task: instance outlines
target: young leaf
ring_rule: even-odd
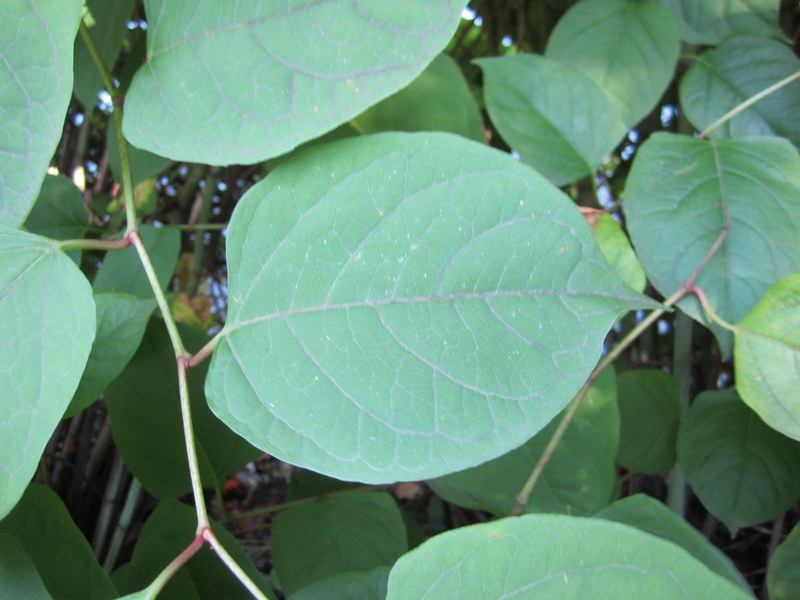
[[[665,473],[671,469],[676,459],[675,445],[681,410],[681,404],[678,390],[673,378],[663,371],[655,369],[638,369],[621,374],[618,379],[618,402],[621,420],[619,449],[617,458],[620,465],[635,472],[652,474]]]
[[[680,87],[680,99],[687,118],[699,130],[703,130],[732,109],[772,85],[800,70],[800,60],[788,46],[774,40],[746,36],[731,38],[715,49],[701,55],[682,80]],[[766,96],[710,133],[712,138],[769,135],[785,136],[796,145],[800,145],[800,115],[796,108],[800,102],[800,80],[796,80]]]
[[[727,0],[654,0],[660,5],[671,12],[679,27],[681,40],[691,44],[710,45],[717,44],[734,33],[782,37],[783,35],[778,24],[778,4],[773,0],[742,0],[734,2]]]
[[[696,283],[705,293],[717,315],[732,324],[746,316],[773,283],[782,277],[800,271],[800,157],[791,144],[780,138],[751,138],[708,140],[656,132],[638,151],[626,184],[624,208],[631,237],[645,271],[655,287],[666,297],[676,292],[702,264]],[[680,301],[679,306],[696,320],[706,322],[697,298],[690,296]],[[711,325],[724,353],[730,354],[732,339],[730,331]],[[719,248],[703,266],[703,261],[726,226],[729,217],[730,227]]]
[[[546,52],[547,56],[582,71],[603,88],[618,107],[624,124],[630,128],[652,111],[672,78],[679,51],[678,30],[670,14],[651,2],[620,0],[583,0],[573,6],[558,22],[548,40]]]
[[[18,541],[35,566],[49,592],[56,598],[84,598],[88,600],[104,600],[118,597],[116,591],[109,578],[98,563],[88,542],[76,525],[62,501],[50,488],[30,483],[19,503],[0,524],[0,533],[12,536]],[[0,578],[2,583],[5,588],[5,580]],[[17,598],[28,598],[24,595]]]
[[[615,459],[619,440],[619,414],[615,403],[616,383],[613,369],[608,369],[602,373],[587,394],[551,458],[529,500],[525,512],[543,512],[588,515],[607,505],[616,481]],[[450,502],[464,507],[482,509],[504,517],[512,511],[516,498],[532,471],[561,420],[560,414],[549,425],[521,447],[482,465],[429,481],[430,487],[440,496]]]
[[[22,494],[35,470],[44,447],[72,397],[85,366],[95,333],[94,303],[88,282],[72,261],[51,241],[32,234],[0,226],[0,366],[0,458],[0,518],[6,515]]]
[[[770,426],[788,436],[800,441],[800,397],[797,392],[800,387],[800,305],[800,274],[786,277],[778,281],[759,302],[751,313],[741,321],[735,334],[735,365],[737,389],[743,400]]]
[[[644,271],[631,245],[630,241],[615,218],[609,214],[602,214],[596,219],[593,229],[595,239],[605,258],[620,277],[624,281],[633,289],[640,292],[644,292],[647,282]]]
[[[3,584],[0,593],[0,600],[16,600],[22,598],[29,600],[52,600],[52,596],[48,592],[33,562],[24,549],[14,537],[0,533],[0,580]]]
[[[173,159],[214,164],[255,163],[281,154],[336,127],[411,82],[444,47],[457,26],[465,2],[452,0],[407,0],[400,5],[377,2],[362,3],[350,1],[331,3],[298,0],[287,6],[270,3],[220,7],[215,0],[203,0],[186,4],[157,0],[145,0],[148,23],[148,61],[135,75],[126,99],[124,133],[133,145]]]
[[[76,414],[91,404],[120,373],[138,348],[143,336],[149,318],[156,306],[155,299],[142,299],[125,293],[103,292],[94,295],[97,320],[96,336],[80,383],[65,413],[65,418]]]
[[[714,572],[749,592],[752,589],[728,557],[683,519],[660,502],[644,494],[636,494],[617,501],[596,514],[595,517],[614,521],[635,527],[647,533],[657,536],[681,547]]]
[[[769,563],[767,573],[767,585],[770,600],[792,600],[800,596],[800,525],[795,525],[791,532],[782,543],[778,546]]]
[[[304,587],[337,574],[353,571],[368,571],[381,566],[391,566],[407,549],[406,531],[400,511],[393,498],[384,492],[366,492],[340,496],[322,501],[302,504],[285,510],[277,517],[272,531],[271,544],[275,568],[284,593],[290,595]]]
[[[592,174],[625,135],[626,129],[620,118],[618,109],[594,81],[579,71],[543,56],[520,54],[475,60],[484,72],[484,93],[486,105],[493,123],[508,144],[519,153],[523,162],[532,166],[557,185],[563,185]]]
[[[0,154],[4,158],[0,162],[0,225],[16,227],[24,222],[38,194],[46,171],[62,133],[63,120],[70,100],[73,85],[72,66],[73,44],[81,15],[83,0],[38,0],[33,8],[30,2],[15,0],[0,5],[0,56],[3,62],[0,71]]]
[[[562,193],[508,155],[449,134],[392,134],[347,140],[313,149],[284,164],[240,200],[230,224],[227,248],[230,300],[228,318],[213,359],[205,389],[214,413],[242,436],[281,459],[334,477],[373,483],[434,477],[478,464],[520,445],[547,424],[575,394],[597,362],[605,334],[620,315],[632,307],[654,305],[625,286],[605,262],[581,213]]]
[[[677,442],[678,460],[687,480],[702,503],[734,533],[738,527],[754,525],[774,518],[800,499],[800,442],[787,438],[769,427],[732,392],[703,392],[696,398],[679,429]]]
[[[753,600],[751,595],[714,573],[680,547],[634,528],[605,520],[556,515],[527,515],[457,529],[436,536],[398,560],[390,573],[387,600],[408,600],[420,598],[459,598],[464,597],[499,598],[523,597],[530,600],[573,600],[577,599],[650,600]]]
[[[106,391],[112,434],[126,465],[148,491],[160,498],[174,498],[191,491],[179,402],[179,396],[174,353],[163,322],[154,318],[150,323],[138,350],[125,369]],[[189,371],[188,378],[195,439],[198,449],[202,479],[208,485],[213,485],[258,456],[259,452],[224,426],[210,411],[204,400],[202,388],[206,367],[204,363]],[[187,327],[178,327],[186,347],[196,352],[207,340],[207,336]]]
[[[444,131],[458,134],[479,142],[486,142],[481,115],[476,102],[455,60],[445,54],[439,54],[411,84],[372,107],[350,122],[361,132],[367,134],[385,131]]]
[[[131,562],[123,567],[122,575],[115,575],[113,579],[120,582],[117,589],[122,594],[131,594],[146,587],[166,566],[186,548],[193,538],[197,524],[194,509],[175,500],[163,500],[147,519],[137,541]],[[226,567],[208,546],[203,546],[170,581],[158,596],[158,600],[197,598],[201,600],[244,600],[253,598],[250,594]],[[218,523],[211,522],[212,529],[220,542],[257,586],[270,598],[274,597],[256,568],[231,533]]]
[[[324,579],[303,588],[290,596],[288,600],[385,600],[387,592],[387,586],[390,569],[386,567],[379,567],[370,571],[347,572]]]

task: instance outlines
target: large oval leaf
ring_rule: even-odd
[[[677,443],[678,459],[687,480],[704,505],[733,532],[739,527],[754,525],[774,518],[800,499],[800,443],[784,436],[769,427],[732,392],[703,392],[696,398],[679,430]]]
[[[279,155],[330,130],[411,82],[443,48],[457,27],[464,0],[408,0],[400,5],[379,0],[332,2],[302,0],[280,3],[251,1],[241,5],[220,4],[215,0],[176,3],[164,0],[147,0],[148,30],[148,61],[135,76],[126,99],[124,135],[136,146],[173,159],[214,164],[253,163]]]
[[[717,48],[700,56],[681,81],[680,98],[687,117],[698,130],[703,130],[732,109],[770,86],[800,70],[800,61],[790,48],[778,41],[757,37],[734,37]],[[800,81],[795,81],[769,94],[710,133],[710,137],[737,137],[763,135],[785,136],[796,145],[800,145],[800,112],[795,109],[800,103]]]
[[[573,6],[556,25],[547,43],[546,55],[584,72],[603,88],[618,107],[624,123],[629,127],[635,125],[653,109],[672,78],[679,51],[679,41],[677,27],[670,14],[651,2],[620,0],[583,0]]]
[[[0,224],[16,227],[23,223],[35,200],[62,131],[64,116],[71,97],[73,80],[72,67],[73,45],[83,5],[82,0],[38,0],[33,8],[31,1],[7,0],[0,7],[0,156]]]
[[[21,496],[35,470],[47,441],[68,405],[84,370],[95,333],[94,303],[89,283],[73,262],[51,241],[35,235],[0,226],[0,366],[0,468],[0,518],[6,515]]]
[[[505,154],[449,134],[392,134],[343,141],[313,149],[284,164],[240,201],[229,227],[228,252],[230,305],[227,320],[207,379],[207,394],[213,410],[234,430],[280,459],[343,479],[380,482],[429,478],[473,466],[515,448],[541,429],[571,398],[596,364],[605,334],[622,311],[650,301],[625,287],[602,258],[586,223],[574,205],[545,179]]]
[[[420,598],[479,598],[487,600],[506,598],[524,598],[528,600],[642,600],[753,600],[751,596],[735,585],[708,570],[704,565],[676,545],[628,526],[604,520],[552,515],[528,515],[458,529],[436,536],[400,559],[390,573],[387,600],[416,600]]]
[[[747,317],[739,323],[735,336],[735,365],[737,389],[743,400],[766,422],[775,429],[795,439],[800,440],[800,339],[800,273],[782,279],[775,284]]]
[[[493,122],[507,143],[518,152],[524,162],[531,165],[558,185],[563,185],[592,174],[626,134],[626,129],[619,115],[619,111],[602,89],[592,79],[575,69],[543,56],[522,54],[476,60],[484,72],[484,92],[487,108]]]
[[[716,312],[729,323],[737,322],[747,315],[771,285],[782,277],[800,271],[800,158],[791,144],[780,138],[744,138],[707,141],[687,136],[658,133],[650,137],[638,151],[626,185],[624,208],[630,233],[639,258],[651,282],[666,297],[676,292],[699,267],[726,224],[725,210],[730,217],[730,228],[721,246],[703,268],[695,283],[704,291]],[[693,296],[682,300],[678,305],[695,319],[706,323],[699,301]],[[726,355],[730,352],[732,337],[729,331],[711,325]]]

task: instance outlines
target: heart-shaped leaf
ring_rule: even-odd
[[[410,83],[444,47],[455,30],[465,1],[457,0],[407,0],[401,4],[372,1],[319,2],[314,0],[296,0],[287,4],[264,2],[238,6],[206,0],[178,4],[167,0],[145,0],[148,23],[148,61],[137,73],[126,96],[124,134],[133,145],[173,159],[214,164],[253,163],[282,154],[303,142],[325,133]]]
[[[46,444],[71,399],[83,372],[95,334],[95,310],[89,283],[73,262],[49,239],[0,226],[0,366],[0,471],[0,518],[6,515],[19,499],[33,474]]]
[[[628,0],[583,0],[573,6],[558,22],[548,40],[546,52],[547,56],[582,71],[602,87],[618,107],[624,124],[629,127],[636,124],[654,108],[672,78],[679,51],[678,29],[670,14],[651,2],[632,2]]]
[[[657,132],[647,140],[638,151],[626,184],[624,208],[628,227],[639,258],[651,282],[666,297],[678,290],[702,264],[696,283],[705,293],[717,314],[729,323],[736,323],[747,315],[771,285],[780,278],[800,271],[800,156],[785,139],[767,137],[709,140]],[[695,319],[706,323],[699,301],[692,295],[680,301],[679,306]],[[711,325],[724,352],[729,355],[733,336],[725,329]],[[719,248],[703,266],[703,261],[726,226],[729,217],[730,227]]]
[[[289,462],[342,479],[381,482],[429,478],[472,466],[516,448],[546,425],[571,399],[597,362],[604,337],[619,315],[632,307],[654,304],[625,286],[605,262],[583,217],[569,199],[543,178],[508,155],[453,135],[390,133],[317,147],[282,165],[241,200],[232,218],[228,236],[229,312],[206,382],[209,405],[229,426],[257,446]]]
[[[73,84],[72,62],[74,41],[83,5],[82,0],[40,0],[33,6],[28,2],[3,2],[0,6],[0,118],[0,210],[0,224],[15,227],[23,223],[37,196],[46,171],[62,133],[63,120],[70,100]]]
[[[766,422],[775,429],[795,439],[800,440],[800,351],[800,273],[782,279],[775,284],[747,317],[739,323],[735,335],[735,365],[737,389],[743,400]]]
[[[752,596],[730,582],[710,571],[700,562],[676,545],[628,526],[605,520],[556,515],[527,515],[457,529],[436,536],[401,558],[390,572],[387,600],[409,600],[423,598],[524,598],[528,600],[573,600],[589,598],[601,600],[715,600],[752,600]]]

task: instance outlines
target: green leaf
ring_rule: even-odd
[[[732,392],[703,392],[696,398],[679,429],[677,443],[678,459],[687,481],[706,508],[721,520],[733,533],[739,527],[749,526],[775,518],[800,499],[800,443],[784,436],[769,427]]]
[[[0,6],[0,148],[3,159],[0,163],[0,225],[16,227],[24,222],[38,194],[47,169],[62,133],[63,120],[71,97],[73,43],[81,14],[83,0],[37,0],[35,8],[26,0],[8,0]]]
[[[681,40],[691,44],[714,45],[718,44],[725,38],[735,33],[783,37],[778,22],[778,3],[772,0],[655,0],[660,5],[671,12],[679,27]]]
[[[129,247],[123,250],[108,251],[93,282],[94,292],[112,291],[125,292],[141,298],[153,298],[153,292],[135,248]],[[150,256],[162,289],[166,288],[171,280],[177,263],[180,244],[180,234],[179,230],[145,225],[140,225],[139,231]]]
[[[351,121],[359,131],[366,134],[387,131],[444,131],[458,134],[479,142],[486,142],[480,111],[456,62],[449,55],[439,54],[411,84],[372,107]]]
[[[679,52],[678,30],[670,14],[651,2],[623,0],[583,0],[576,4],[560,19],[549,37],[546,50],[547,56],[585,73],[604,89],[619,109],[625,126],[633,126],[652,111],[672,79]],[[591,127],[596,128],[598,123],[592,123]]]
[[[100,53],[107,68],[113,70],[123,43],[127,37],[127,22],[133,12],[134,0],[117,0],[110,2],[106,0],[86,0],[87,16],[85,20],[90,34]],[[75,41],[74,58],[74,94],[90,115],[98,101],[98,93],[105,88],[102,78],[83,38],[80,34]]]
[[[486,105],[492,121],[506,142],[520,154],[522,161],[534,167],[557,185],[563,185],[592,174],[613,150],[625,135],[626,129],[620,118],[618,109],[594,81],[579,71],[549,58],[528,54],[520,54],[475,60],[484,72],[484,93]]]
[[[639,473],[656,474],[668,472],[675,463],[676,455],[675,443],[681,414],[681,403],[678,390],[673,378],[663,371],[655,369],[637,369],[618,376],[618,402],[621,422],[619,451],[617,457],[619,464],[625,468]]]
[[[80,190],[67,178],[50,175],[45,176],[38,198],[25,222],[25,228],[33,233],[58,240],[66,240],[83,238],[89,226]]]
[[[116,598],[117,594],[109,578],[98,563],[88,542],[76,525],[62,501],[50,488],[30,483],[18,504],[0,523],[0,533],[11,535],[20,543],[35,566],[49,592],[56,598],[83,598],[87,600],[101,600]]]
[[[666,297],[676,292],[701,265],[726,225],[726,213],[730,216],[730,228],[720,247],[702,268],[696,283],[705,293],[717,314],[729,323],[737,322],[747,315],[772,284],[782,277],[800,271],[800,159],[796,150],[785,140],[777,138],[756,138],[708,140],[656,132],[638,150],[626,184],[624,208],[628,228],[639,258],[651,282]],[[706,323],[700,304],[693,295],[680,300],[679,306],[696,320]],[[730,354],[732,335],[727,330],[711,325],[725,355]]]
[[[0,588],[0,600],[18,600],[22,598],[29,600],[52,600],[52,596],[47,591],[33,562],[16,539],[8,535],[0,534],[0,581],[4,584]]]
[[[81,380],[64,417],[73,416],[91,404],[122,371],[133,355],[141,342],[149,318],[156,306],[155,298],[141,299],[126,293],[103,292],[94,295],[97,322],[95,339]]]
[[[120,376],[107,387],[106,394],[113,438],[129,469],[147,490],[158,498],[174,498],[191,491],[180,410],[175,356],[163,321],[154,318],[148,326],[138,350]],[[200,458],[201,475],[205,484],[213,485],[261,454],[224,426],[210,411],[204,400],[202,385],[206,370],[206,362],[189,370],[188,379],[195,440]],[[209,340],[204,334],[180,325],[179,330],[186,347],[193,353]]]
[[[646,277],[643,269],[631,246],[630,242],[617,220],[609,214],[602,214],[597,219],[593,228],[595,240],[609,263],[622,280],[626,282],[632,289],[643,293],[647,283]]]
[[[524,598],[528,600],[575,600],[587,598],[594,600],[720,600],[752,600],[752,596],[710,571],[705,566],[676,545],[628,526],[604,520],[555,515],[528,515],[457,529],[436,536],[401,558],[390,572],[387,600],[409,600],[421,598]]]
[[[378,2],[361,3],[351,2],[321,3],[309,0],[294,0],[288,6],[264,3],[221,9],[214,0],[177,4],[163,0],[145,0],[148,23],[148,62],[137,72],[126,99],[124,134],[133,145],[173,159],[214,164],[255,163],[281,154],[332,129],[410,83],[444,47],[456,29],[464,3],[447,0],[408,0],[401,5]]]
[[[800,441],[800,400],[797,392],[800,387],[800,306],[800,273],[782,279],[772,286],[747,317],[739,323],[735,336],[735,366],[737,389],[743,400],[770,426],[788,436]]]
[[[230,224],[227,246],[230,303],[227,321],[214,354],[205,389],[213,411],[234,430],[257,446],[288,462],[341,479],[372,483],[429,478],[473,466],[517,447],[546,425],[572,398],[597,362],[604,337],[619,315],[633,307],[653,304],[620,283],[596,247],[587,224],[573,203],[536,173],[505,154],[449,134],[394,134],[352,139],[314,148],[281,166],[240,200]]]
[[[279,514],[272,529],[271,542],[274,564],[284,593],[290,595],[304,587],[337,574],[352,571],[366,571],[382,566],[391,566],[407,549],[406,531],[400,511],[393,498],[384,492],[366,492],[340,496],[323,501],[306,503],[287,509]]]
[[[89,284],[73,262],[51,241],[32,234],[0,226],[0,366],[0,457],[0,518],[6,515],[20,497],[34,472],[46,444],[75,391],[86,363],[95,333],[94,305]]]
[[[638,494],[619,500],[597,513],[595,517],[614,521],[635,527],[645,532],[674,543],[684,549],[711,570],[747,591],[751,591],[750,587],[729,558],[683,519],[659,501],[643,494]]]
[[[147,594],[139,596],[133,593],[149,585],[158,574],[187,547],[194,537],[197,524],[194,509],[175,500],[163,500],[147,519],[136,543],[130,565],[124,572],[124,586],[118,586],[119,593],[148,598]],[[253,598],[250,594],[227,568],[213,551],[206,545],[195,554],[158,595],[159,600],[184,600],[195,597],[204,600],[243,600]],[[275,597],[268,589],[261,575],[231,533],[218,523],[211,521],[211,527],[220,542],[256,585],[270,598]]]
[[[305,587],[290,596],[288,600],[385,600],[387,592],[387,586],[390,569],[386,567],[379,567],[370,571],[360,572],[347,572],[327,578]]]
[[[687,118],[699,130],[703,130],[732,109],[768,87],[800,70],[800,60],[788,46],[774,40],[755,37],[733,37],[717,48],[701,55],[685,75],[680,86],[680,99]],[[800,115],[796,109],[800,101],[800,80],[796,80],[766,96],[710,133],[711,138],[755,136],[784,136],[796,145],[800,145]]]
[[[358,485],[351,482],[346,482],[331,478],[325,476],[316,472],[293,467],[287,489],[286,498],[286,502],[307,498],[358,487]]]
[[[795,525],[791,532],[775,551],[769,563],[767,571],[767,586],[770,600],[792,600],[800,597],[800,525]]]
[[[603,372],[587,394],[542,474],[524,512],[544,512],[588,515],[607,505],[616,481],[615,460],[619,437],[619,414],[615,403],[616,385],[614,371],[610,369]],[[448,475],[428,482],[433,491],[448,501],[465,507],[485,510],[498,515],[508,515],[514,507],[515,499],[528,479],[561,420],[560,414],[545,428],[524,445],[505,455],[476,467]]]

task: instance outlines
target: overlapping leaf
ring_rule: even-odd
[[[774,84],[800,71],[800,60],[788,46],[774,40],[756,37],[743,36],[729,39],[717,48],[701,55],[685,75],[680,86],[681,105],[687,117],[698,130],[703,130],[732,109]],[[795,109],[800,103],[800,80],[795,80],[766,96],[710,133],[710,137],[737,137],[763,135],[776,135],[785,137],[800,147],[800,114]]]
[[[623,600],[720,600],[752,600],[752,596],[735,585],[710,571],[700,562],[676,545],[628,526],[604,520],[552,515],[527,515],[458,529],[436,536],[400,559],[390,573],[387,600],[409,600],[423,598],[525,598],[531,600],[569,600],[588,598]]]
[[[31,559],[49,592],[56,598],[84,598],[88,600],[109,600],[118,596],[108,576],[100,566],[87,540],[74,522],[62,500],[50,488],[30,483],[19,503],[4,520],[0,521],[0,534],[13,535]],[[17,598],[28,598],[26,594]]]
[[[616,482],[615,461],[619,438],[619,415],[616,404],[616,380],[612,369],[607,369],[596,381],[582,402],[571,423],[552,455],[524,511],[589,515],[607,505]],[[557,416],[547,427],[522,446],[500,457],[473,468],[448,475],[428,482],[431,488],[442,498],[457,505],[484,510],[503,516],[509,515],[514,507],[516,498],[542,455],[561,419]]]
[[[52,600],[52,596],[48,592],[33,562],[19,542],[12,536],[0,533],[0,580],[3,584],[0,594],[0,600],[15,600],[23,597],[29,600]]]
[[[71,95],[73,83],[72,67],[73,43],[84,3],[80,0],[38,0],[34,11],[30,2],[23,0],[8,0],[0,5],[0,153],[0,224],[15,227],[23,223],[35,200],[62,131],[63,120]]]
[[[284,593],[290,595],[304,587],[341,573],[367,571],[383,566],[391,566],[407,549],[406,530],[401,513],[394,499],[383,491],[345,495],[317,502],[302,504],[285,510],[278,516],[272,529],[271,544],[275,567]]]
[[[773,0],[654,0],[661,6],[670,11],[678,24],[682,40],[692,44],[712,45],[720,43],[724,39],[734,33],[749,34],[763,36],[782,36],[778,21],[778,4]]]
[[[576,4],[560,19],[549,37],[546,52],[547,56],[584,72],[603,88],[619,108],[624,124],[629,127],[635,125],[653,109],[672,78],[679,51],[678,29],[670,14],[652,2],[621,0],[583,0]]]
[[[94,305],[89,283],[73,262],[51,241],[35,235],[0,226],[0,439],[4,441],[0,446],[0,519],[12,508],[22,494],[36,468],[45,445],[70,401],[83,372],[95,333]]]
[[[387,592],[387,585],[389,573],[389,567],[379,567],[370,571],[346,572],[327,578],[309,586],[303,588],[290,596],[290,600],[341,600],[345,598],[349,600],[385,600]]]
[[[772,287],[749,315],[739,323],[735,336],[735,365],[738,391],[744,401],[770,426],[790,437],[800,440],[800,341],[800,274],[781,279]]]
[[[791,532],[779,546],[773,555],[768,566],[767,577],[767,586],[771,600],[791,600],[800,596],[800,525],[795,525]]]
[[[476,60],[484,72],[484,92],[486,104],[492,121],[508,144],[519,153],[524,162],[534,167],[557,185],[563,185],[592,174],[626,134],[626,130],[617,108],[593,80],[576,69],[542,56],[522,54]]]
[[[679,430],[678,437],[678,460],[689,484],[708,510],[720,519],[733,533],[739,527],[754,525],[774,518],[800,499],[800,443],[784,436],[769,427],[732,392],[704,392],[696,398]]]
[[[581,214],[561,192],[509,156],[449,134],[384,134],[315,148],[282,166],[241,200],[231,222],[227,247],[230,301],[228,319],[215,352],[206,387],[209,403],[223,421],[254,444],[287,461],[342,479],[376,482],[430,478],[479,464],[520,445],[547,424],[573,396],[597,362],[604,335],[622,312],[651,302],[625,287],[603,259]]]
[[[725,320],[733,324],[745,317],[774,282],[783,277],[800,271],[800,158],[791,144],[780,138],[744,138],[707,141],[686,136],[656,133],[638,151],[626,185],[624,208],[630,233],[639,258],[651,282],[665,297],[673,294],[702,266],[696,285],[703,289],[714,309]],[[679,302],[680,307],[697,320],[705,322],[699,302],[692,296]],[[724,351],[730,353],[732,337],[728,331],[711,325]],[[729,220],[731,225],[719,248],[704,265],[704,260]]]
[[[134,78],[127,97],[124,132],[133,145],[173,159],[217,164],[252,163],[285,153],[301,143],[325,133],[411,82],[444,47],[455,29],[464,4],[463,0],[409,0],[400,5],[371,0],[367,2],[295,0],[281,4],[249,2],[241,5],[220,5],[214,0],[180,3],[163,0],[146,0],[148,23],[148,60]]]
[[[632,289],[642,292],[646,289],[647,280],[643,269],[633,250],[630,241],[617,220],[611,214],[601,214],[594,223],[593,228],[595,239],[605,258],[618,274]]]

